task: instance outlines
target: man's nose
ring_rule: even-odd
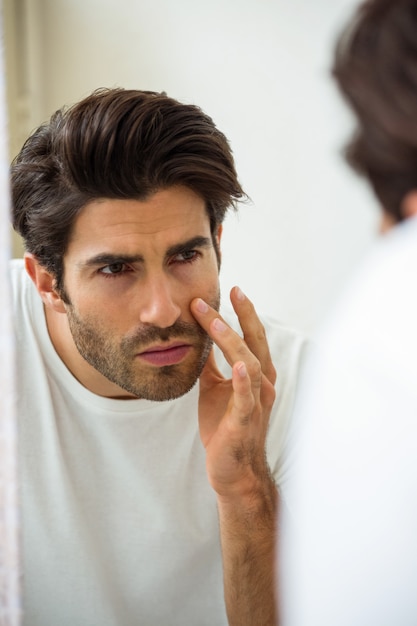
[[[144,324],[156,326],[160,328],[167,328],[173,325],[177,321],[181,314],[181,309],[178,303],[178,286],[176,289],[166,277],[149,277],[149,280],[145,286],[140,298],[140,321]]]

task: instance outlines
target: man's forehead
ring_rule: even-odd
[[[76,248],[93,247],[98,252],[97,247],[112,247],[132,248],[130,252],[134,255],[136,246],[153,244],[168,247],[197,236],[209,236],[211,228],[203,199],[186,188],[174,188],[162,192],[158,192],[148,200],[102,199],[93,201],[83,208],[74,223],[68,246],[68,252]]]

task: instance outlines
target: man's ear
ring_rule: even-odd
[[[403,217],[407,219],[417,215],[417,190],[415,189],[407,193],[402,202],[401,206]]]
[[[62,313],[66,313],[65,305],[55,288],[55,279],[53,275],[42,266],[34,255],[26,252],[24,255],[24,261],[26,270],[33,282],[45,305],[57,312]]]

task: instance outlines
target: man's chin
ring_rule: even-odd
[[[196,384],[199,378],[201,372],[199,367],[197,372],[195,367],[193,370],[193,375],[191,376],[185,372],[173,372],[173,367],[161,367],[145,380],[143,375],[139,383],[134,380],[129,380],[126,376],[122,380],[112,380],[123,389],[137,398],[157,402],[163,402],[177,399],[187,394]]]
[[[133,394],[138,398],[150,401],[159,402],[171,401],[179,398],[185,395],[194,388],[198,379],[198,378],[193,381],[186,384],[168,384],[161,382],[161,384],[155,386],[151,385],[137,389],[130,388],[125,390]]]
[[[195,386],[196,382],[184,389],[178,390],[179,389],[170,390],[166,393],[160,391],[160,389],[158,393],[151,394],[145,399],[156,402],[162,402],[175,400],[184,396],[192,390]]]

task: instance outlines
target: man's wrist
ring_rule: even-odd
[[[278,504],[278,491],[274,480],[269,472],[262,479],[258,478],[251,482],[244,485],[235,486],[228,491],[222,490],[222,492],[217,494],[217,500],[218,506],[225,514],[229,513],[238,516],[238,515],[251,516],[260,514],[267,515],[275,515]]]

